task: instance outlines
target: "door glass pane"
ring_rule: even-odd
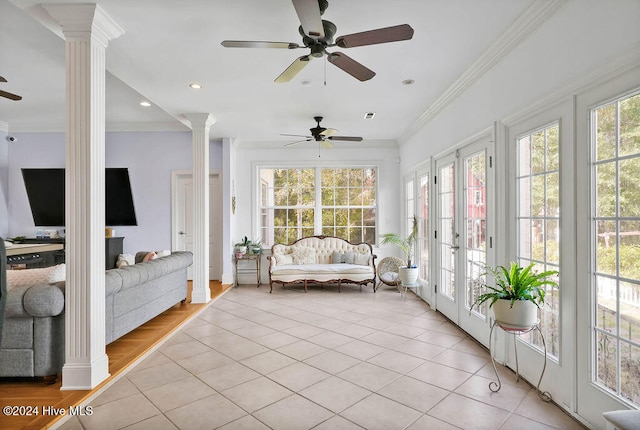
[[[417,214],[419,222],[419,241],[418,245],[419,251],[419,278],[427,282],[429,281],[429,213],[428,209],[429,199],[429,174],[426,173],[418,178],[419,186],[419,203],[418,201],[419,209],[418,214]]]
[[[593,129],[592,146],[595,156],[592,172],[592,198],[595,203],[593,222],[594,282],[593,327],[594,353],[596,366],[593,370],[594,381],[614,394],[640,407],[640,264],[640,162],[640,93],[596,108],[592,112]]]
[[[470,310],[476,298],[481,292],[479,286],[480,275],[486,271],[485,266],[487,259],[486,232],[486,155],[484,151],[465,158],[464,163],[465,169],[464,210],[465,238],[464,245],[466,245],[465,286],[465,308]],[[486,318],[487,307],[473,308],[473,313],[478,313]]]
[[[455,255],[453,246],[455,245],[454,216],[454,164],[452,163],[443,167],[439,171],[439,187],[438,194],[440,206],[440,226],[439,231],[441,284],[439,288],[440,293],[455,302],[455,278],[454,274],[455,266]]]

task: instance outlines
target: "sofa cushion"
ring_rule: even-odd
[[[314,274],[339,274],[343,275],[352,274],[365,274],[372,273],[372,267],[343,263],[340,264],[312,264],[277,266],[272,269],[273,274],[281,275],[302,274],[311,276]]]

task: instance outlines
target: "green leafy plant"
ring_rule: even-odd
[[[482,276],[490,273],[495,278],[495,286],[483,284],[489,291],[478,296],[471,307],[479,306],[488,301],[490,307],[499,299],[511,300],[511,307],[516,300],[527,300],[533,302],[538,308],[545,303],[545,286],[553,286],[558,287],[558,284],[548,277],[559,275],[557,270],[551,270],[539,273],[534,270],[535,263],[532,263],[525,267],[520,266],[517,262],[511,262],[508,269],[503,266],[497,266],[495,269],[489,266],[485,266],[487,270]]]
[[[412,221],[412,227],[409,235],[405,238],[395,233],[389,233],[383,234],[381,244],[383,245],[390,244],[398,246],[406,256],[407,260],[407,268],[417,267],[411,263],[418,235],[418,223],[417,216],[414,214]]]
[[[247,247],[251,244],[251,240],[249,240],[247,236],[244,236],[243,240],[242,241],[235,244],[235,246],[243,246]]]

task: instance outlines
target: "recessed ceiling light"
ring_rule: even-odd
[[[371,119],[375,116],[375,112],[366,112],[364,116],[364,119]]]
[[[140,106],[146,107],[150,107],[151,105],[151,103],[147,101],[142,101],[138,104],[140,104]]]
[[[412,79],[406,79],[402,81],[402,84],[405,85],[411,85],[415,83],[416,82]]]
[[[190,88],[195,89],[201,89],[202,87],[202,85],[197,83],[191,83],[189,86]]]

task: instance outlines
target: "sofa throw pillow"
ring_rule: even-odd
[[[289,265],[293,264],[292,254],[276,254],[275,257],[277,265]]]
[[[332,255],[332,263],[335,264],[343,263],[344,254],[339,253],[341,252],[334,251]]]
[[[356,253],[354,259],[354,264],[367,266],[369,263],[369,254],[364,254]]]
[[[348,252],[344,254],[344,263],[350,264],[354,264],[355,257],[355,253],[351,251]]]
[[[116,267],[119,268],[128,266],[136,264],[135,263],[135,256],[131,254],[120,254],[116,263]]]
[[[160,250],[162,251],[157,251],[156,254],[158,258],[161,257],[167,256],[171,255],[171,251],[169,250]]]
[[[300,247],[296,247],[292,255],[293,263],[297,265],[306,264],[316,264],[316,251],[314,248],[306,247]]]
[[[154,260],[156,257],[157,259],[157,254],[153,251],[149,252],[148,252],[146,256],[143,258],[143,262],[146,262]]]
[[[66,268],[65,264],[58,264],[60,265],[43,268],[16,270],[6,270],[7,284],[7,289],[10,289],[23,286],[45,285],[52,284],[66,280]]]

